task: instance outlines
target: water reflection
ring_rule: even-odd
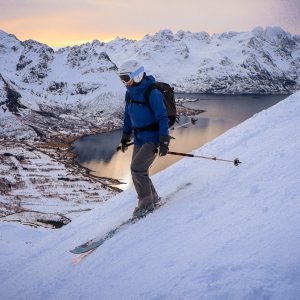
[[[98,134],[100,135],[85,136],[81,138],[73,144],[74,149],[77,156],[77,160],[82,164],[83,164],[92,160],[97,161],[110,162],[121,139],[122,132],[119,130],[115,131],[112,131],[108,133]]]
[[[205,95],[193,94],[188,96],[192,98],[198,98],[200,101],[187,103],[185,105],[190,108],[204,109],[206,112],[196,116],[197,120],[193,125],[189,117],[180,117],[180,124],[187,124],[187,125],[170,131],[170,134],[176,139],[171,142],[170,150],[181,152],[190,152],[215,138],[227,130],[245,120],[260,111],[273,105],[287,96],[283,95],[246,96],[210,95]],[[74,143],[74,150],[80,164],[94,171],[94,175],[102,177],[106,177],[118,179],[125,183],[120,188],[125,189],[132,184],[131,180],[130,167],[132,152],[132,147],[125,153],[115,151],[120,142],[122,133],[120,129],[109,133],[83,137]],[[157,158],[150,169],[150,174],[152,175],[178,161],[181,157],[169,155],[162,158]]]

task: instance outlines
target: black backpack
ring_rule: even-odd
[[[167,112],[168,117],[169,121],[169,127],[173,126],[176,121],[177,117],[176,112],[176,108],[175,99],[174,88],[169,85],[169,84],[162,82],[155,82],[155,83],[149,86],[145,92],[144,95],[145,102],[142,103],[131,99],[129,96],[127,102],[130,103],[142,104],[145,105],[154,113],[150,105],[150,96],[151,92],[155,89],[157,89],[162,93]],[[159,130],[159,124],[157,123],[153,123],[149,125],[144,127],[138,128],[134,128],[134,130],[139,132],[144,131],[148,131]]]

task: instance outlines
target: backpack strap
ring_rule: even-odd
[[[125,99],[126,103],[137,103],[137,101],[134,101],[131,97],[129,92],[127,91],[126,90],[126,95]]]
[[[144,102],[136,101],[132,99],[128,91],[126,91],[126,103],[131,103],[135,104],[144,105],[148,107],[154,115],[153,109],[151,108],[150,101],[150,95],[152,91],[153,90],[157,88],[154,83],[149,86],[144,93]]]
[[[125,100],[126,98],[126,103],[131,103],[129,104],[133,103],[134,104],[145,105],[149,107],[151,109],[150,105],[150,101],[148,105],[144,100],[144,102],[136,101],[133,99],[132,98],[129,93],[130,92],[126,91],[126,96]]]
[[[150,104],[150,96],[152,91],[157,88],[155,84],[156,83],[154,83],[150,85],[147,89],[144,94],[144,100],[145,100],[144,104],[150,109],[153,114],[154,114],[154,112]]]

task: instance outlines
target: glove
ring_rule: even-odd
[[[123,133],[121,141],[121,146],[120,148],[122,152],[124,152],[128,149],[128,145],[126,145],[130,142],[131,138],[131,136],[132,135]]]
[[[159,156],[163,156],[167,155],[169,148],[168,148],[170,141],[170,137],[168,136],[160,136],[159,138],[160,142],[159,147]]]

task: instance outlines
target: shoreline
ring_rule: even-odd
[[[77,133],[73,135],[59,133],[38,139],[28,140],[5,138],[0,138],[0,180],[1,185],[0,194],[1,198],[0,205],[0,222],[16,222],[34,227],[59,228],[69,223],[78,215],[97,207],[97,203],[105,201],[123,191],[114,185],[123,184],[116,179],[105,177],[99,177],[92,174],[93,171],[79,164],[72,150],[72,144],[81,137],[108,132],[122,128],[117,122],[108,121],[84,134]],[[185,108],[182,103],[177,103],[178,115],[186,115],[193,116],[204,111]]]

